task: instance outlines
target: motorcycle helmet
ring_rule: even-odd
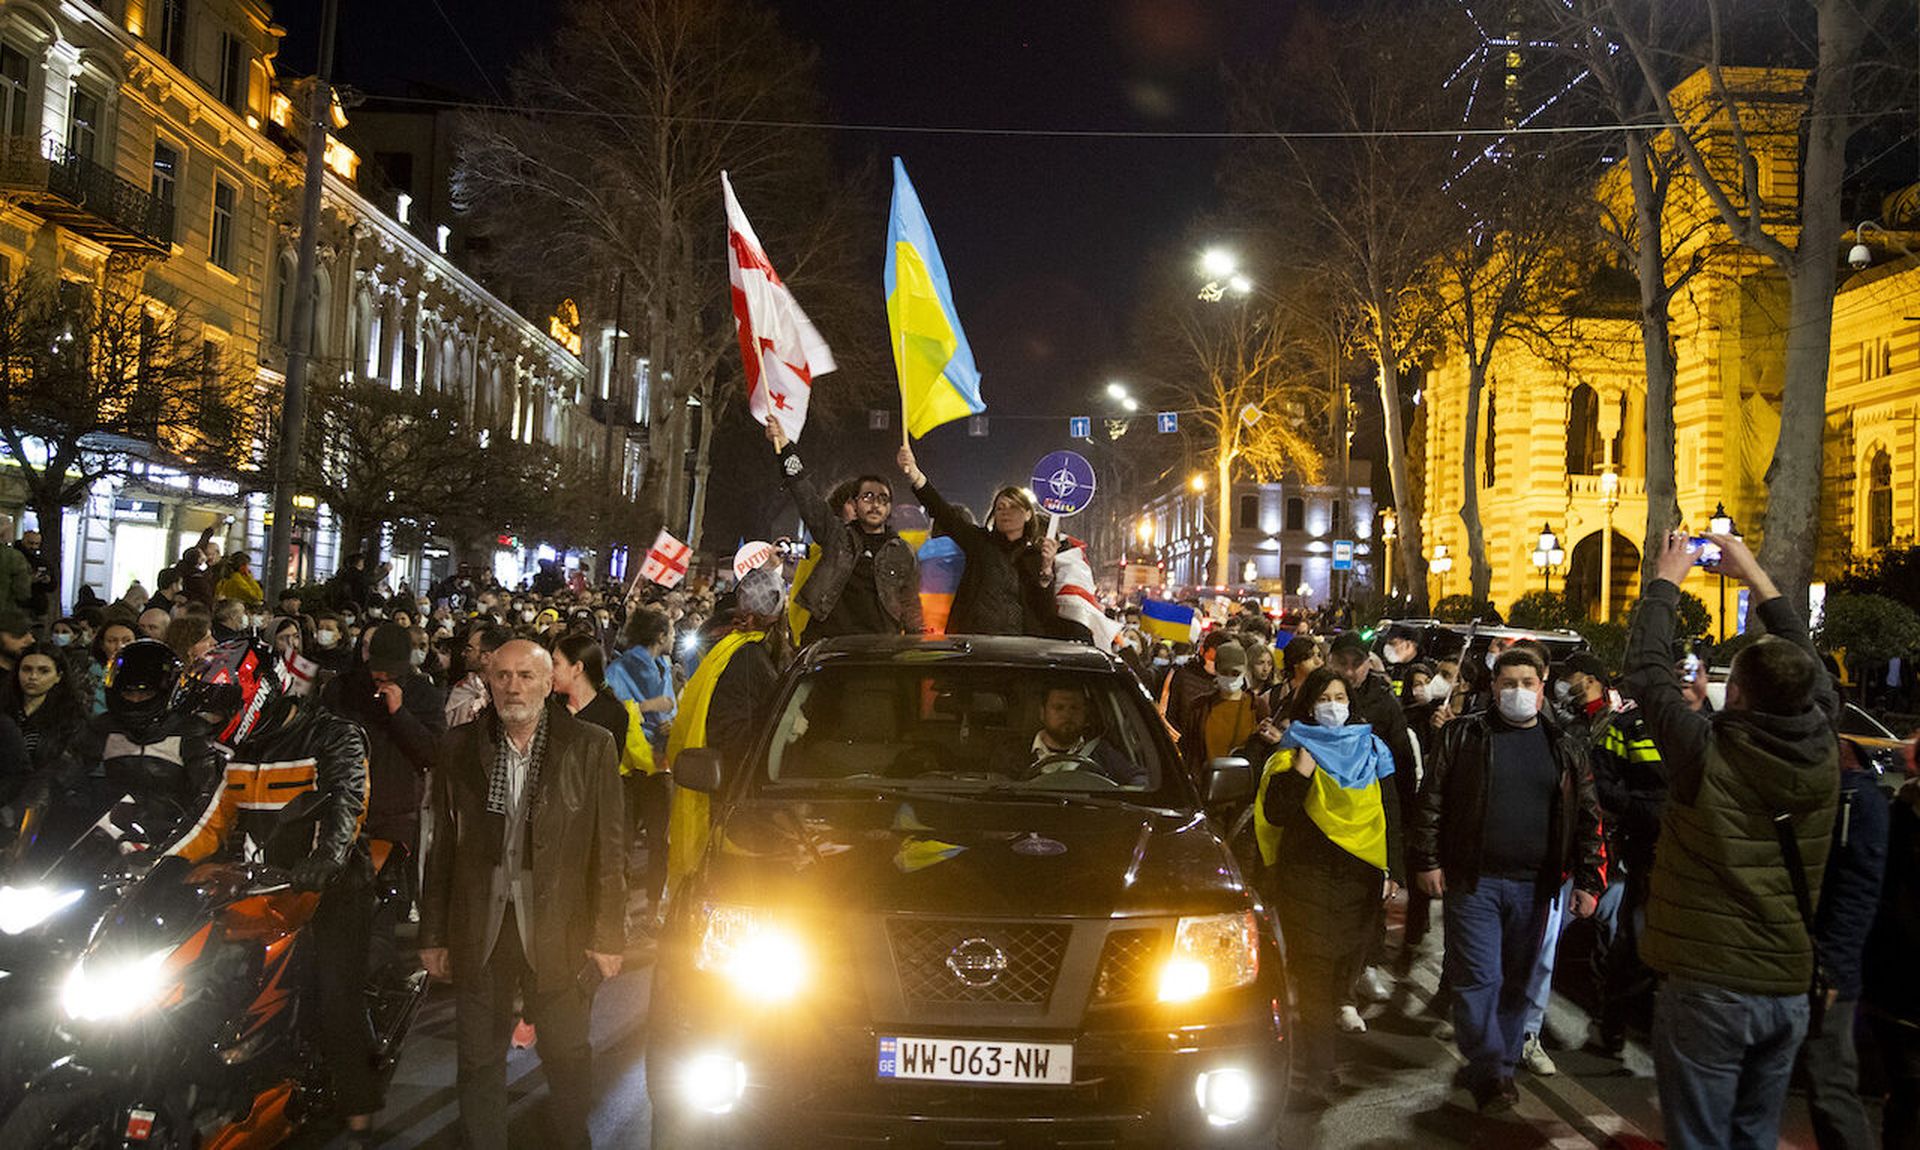
[[[183,662],[167,645],[155,639],[141,638],[124,645],[108,663],[104,675],[106,709],[124,724],[129,734],[136,734],[150,728],[168,713],[182,676]]]
[[[228,746],[236,746],[250,737],[276,730],[294,706],[288,673],[274,649],[255,636],[231,639],[215,646],[183,677],[174,697],[174,707],[206,717],[217,741]]]

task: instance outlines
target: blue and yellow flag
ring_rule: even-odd
[[[1194,638],[1194,630],[1197,614],[1193,608],[1170,602],[1146,599],[1141,606],[1141,629],[1156,639],[1173,643],[1191,643]]]
[[[946,271],[927,219],[901,161],[896,157],[884,280],[889,324],[908,431],[917,439],[941,424],[982,412],[986,408],[980,394],[980,376],[956,313]]]

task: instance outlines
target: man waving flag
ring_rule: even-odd
[[[836,370],[829,347],[775,272],[737,200],[725,171],[721,172],[728,228],[728,254],[732,304],[749,392],[749,408],[755,419],[764,425],[771,417],[788,440],[798,439],[804,423],[813,379]]]
[[[984,411],[979,373],[955,311],[946,271],[928,222],[900,159],[894,158],[894,188],[889,225],[889,242],[884,278],[889,322],[904,414],[904,431],[918,438],[939,425]]]

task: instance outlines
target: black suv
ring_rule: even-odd
[[[684,752],[674,767],[676,784],[715,794],[716,812],[701,864],[674,899],[655,968],[647,1065],[656,1146],[1271,1146],[1287,1086],[1285,979],[1269,915],[1235,864],[1206,811],[1246,803],[1255,783],[1243,759],[1210,763],[1199,794],[1146,694],[1125,666],[1088,646],[1023,638],[833,640],[810,647],[781,680],[769,720],[744,764],[722,763],[714,752]]]

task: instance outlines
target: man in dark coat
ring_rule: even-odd
[[[891,528],[892,490],[887,480],[873,475],[858,476],[852,498],[854,518],[848,523],[821,496],[808,476],[794,445],[784,438],[775,419],[767,420],[767,436],[778,454],[783,482],[820,550],[818,561],[796,597],[811,617],[800,645],[835,636],[863,634],[918,634],[923,630],[917,561],[913,548]]]
[[[419,936],[422,963],[433,977],[454,981],[459,1109],[467,1146],[480,1150],[506,1150],[508,1143],[506,1060],[518,996],[539,1033],[538,1050],[549,1085],[551,1145],[572,1150],[589,1146],[588,1120],[593,1100],[589,1015],[597,982],[620,972],[624,950],[625,890],[618,752],[607,732],[551,705],[552,656],[530,640],[514,640],[500,647],[488,661],[492,711],[447,733],[432,781],[434,840],[429,850]]]
[[[1600,818],[1584,740],[1563,730],[1541,709],[1545,667],[1531,650],[1508,650],[1494,666],[1495,707],[1456,719],[1446,727],[1413,809],[1408,848],[1416,882],[1430,898],[1444,897],[1445,960],[1457,1040],[1467,1064],[1463,1077],[1482,1112],[1507,1112],[1518,1100],[1512,1077],[1522,1051],[1529,975],[1544,934],[1553,897],[1570,876],[1573,884],[1572,908],[1577,918],[1592,915],[1605,880]]]
[[[417,851],[419,835],[419,813],[427,778],[435,762],[438,742],[445,730],[445,696],[431,680],[411,665],[412,642],[405,627],[387,622],[376,627],[366,645],[366,660],[355,659],[347,671],[328,682],[321,699],[330,709],[360,723],[368,738],[371,786],[365,830],[370,838],[397,842]]]

